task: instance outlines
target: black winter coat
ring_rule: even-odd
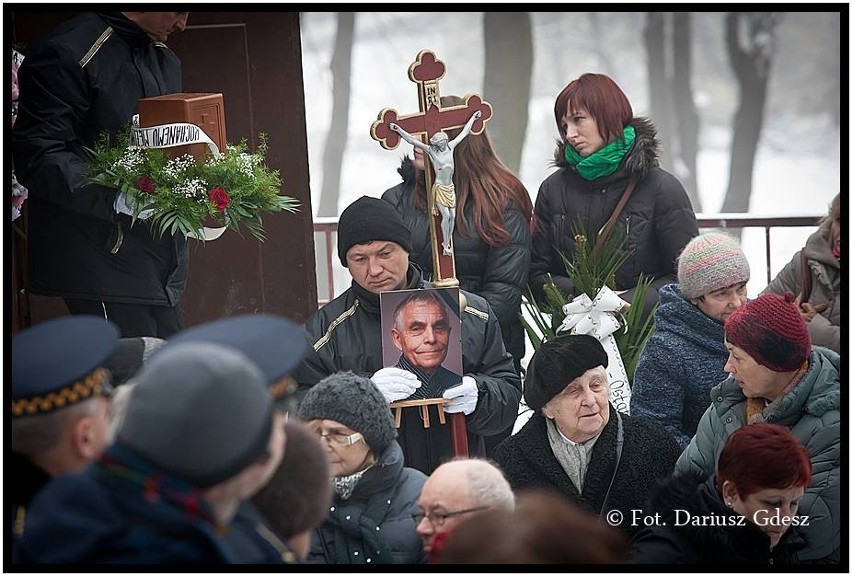
[[[181,67],[179,59],[163,44],[152,40],[140,27],[119,13],[86,13],[60,25],[50,35],[30,44],[20,71],[20,107],[12,135],[12,151],[17,177],[27,188],[29,274],[33,293],[119,303],[173,306],[179,301],[187,276],[186,239],[181,235],[156,238],[147,223],[138,221],[133,227],[129,216],[116,214],[113,208],[117,190],[87,183],[84,147],[93,148],[102,130],[116,133],[132,120],[139,99],[181,91]]]
[[[477,236],[469,203],[464,215],[468,235],[462,235],[457,226],[454,236],[454,251],[456,274],[461,288],[485,298],[491,306],[498,319],[506,348],[513,357],[518,368],[525,351],[525,333],[519,318],[521,311],[521,298],[527,285],[530,259],[531,237],[529,224],[515,202],[511,201],[504,214],[504,225],[511,238],[510,245],[492,247]],[[415,208],[415,169],[411,157],[405,156],[398,171],[404,181],[383,193],[382,198],[391,204],[400,215],[412,234],[412,249],[409,259],[422,269],[427,279],[431,278],[433,259],[430,243],[429,221],[425,212]],[[420,188],[425,190],[425,179],[421,178]]]
[[[725,505],[715,486],[715,477],[703,480],[687,474],[666,479],[652,495],[644,513],[647,517],[659,514],[659,524],[641,529],[635,536],[631,544],[631,564],[787,564],[793,561],[795,549],[803,544],[802,537],[790,527],[774,549],[770,550],[770,539],[753,523],[746,521]],[[732,525],[709,525],[712,521],[721,524],[727,522]],[[707,525],[701,526],[701,519],[708,519]]]
[[[626,290],[635,288],[640,272],[653,278],[651,297],[665,284],[677,282],[676,259],[689,240],[698,234],[696,218],[689,199],[681,183],[672,175],[659,167],[657,132],[650,120],[635,117],[631,124],[636,129],[636,139],[615,173],[592,181],[585,180],[563,157],[564,144],[558,149],[554,160],[559,169],[544,180],[539,189],[535,204],[535,211],[538,227],[534,235],[530,271],[530,286],[534,295],[540,302],[544,301],[543,287],[550,272],[558,287],[567,293],[576,296],[560,254],[572,260],[575,248],[573,227],[579,218],[588,237],[595,237],[612,214],[631,177],[639,179],[637,185],[619,217],[613,235],[621,234],[626,240],[625,248],[632,254],[615,275],[615,289]],[[631,293],[624,298],[630,301]]]
[[[12,452],[7,464],[10,478],[14,478],[14,482],[9,482],[7,490],[9,494],[9,523],[6,527],[8,535],[11,526],[13,549],[25,529],[28,512],[31,503],[40,490],[48,484],[52,477],[48,473],[21,454]]]
[[[383,366],[383,360],[379,298],[353,282],[350,288],[313,314],[305,324],[310,344],[307,356],[292,375],[300,387],[300,395],[323,378],[336,372],[348,370],[370,377]],[[476,409],[466,417],[469,453],[473,456],[484,456],[484,436],[493,435],[513,426],[517,418],[521,393],[520,379],[514,368],[511,357],[504,348],[498,323],[488,303],[477,295],[463,291],[468,303],[462,318],[462,346],[463,372],[476,380],[479,393]],[[403,409],[398,441],[404,452],[406,465],[429,474],[440,464],[452,457],[450,418],[441,426],[436,407],[430,406],[430,429],[423,428],[419,410]],[[429,288],[416,265],[410,263],[406,288]]]
[[[335,495],[329,514],[322,524],[313,531],[308,563],[349,564],[425,564],[426,557],[412,514],[420,511],[417,502],[427,477],[420,471],[404,466],[402,450],[397,442],[391,442],[374,465],[364,473],[349,498],[345,500]]]
[[[610,404],[610,419],[593,447],[584,483],[583,493],[579,492],[556,458],[548,441],[545,417],[539,413],[533,415],[520,431],[501,443],[494,454],[494,459],[504,472],[514,491],[530,488],[549,488],[557,490],[590,512],[605,517],[608,511],[617,510],[625,517],[620,527],[629,537],[640,528],[631,525],[631,509],[641,509],[654,485],[672,473],[681,449],[662,426],[650,420],[621,414],[624,430],[624,440],[620,462],[615,472],[616,459],[617,421],[614,407]],[[611,481],[612,485],[606,510],[601,510]]]
[[[99,462],[90,465],[82,472],[62,474],[52,479],[36,496],[28,513],[26,529],[15,550],[14,562],[28,564],[229,564],[237,561],[229,545],[221,538],[208,507],[198,491],[189,490],[185,484],[164,474],[146,474],[141,467],[115,467],[117,455],[128,453],[114,444]],[[151,485],[159,487],[163,491],[150,490]]]

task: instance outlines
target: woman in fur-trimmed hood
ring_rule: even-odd
[[[582,224],[588,238],[594,238],[610,217],[630,182],[635,180],[635,187],[617,220],[613,235],[621,235],[631,255],[615,275],[616,290],[628,290],[622,297],[630,301],[640,273],[653,278],[647,309],[657,301],[656,291],[665,284],[677,282],[676,258],[690,239],[698,234],[695,214],[682,184],[671,174],[659,167],[659,143],[653,123],[646,118],[635,117],[628,99],[612,79],[602,74],[584,74],[567,85],[556,99],[554,112],[561,139],[553,160],[558,169],[541,183],[535,203],[536,228],[533,237],[529,284],[537,299],[544,300],[543,286],[551,275],[555,284],[567,295],[576,296],[575,289],[567,274],[562,257],[573,258],[575,247],[574,233],[577,223]]]

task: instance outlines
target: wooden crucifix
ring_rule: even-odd
[[[452,185],[454,144],[471,133],[478,134],[484,130],[485,123],[492,117],[492,106],[474,94],[468,95],[463,105],[441,108],[438,82],[445,74],[445,65],[430,50],[421,50],[408,70],[409,79],[417,84],[420,113],[399,116],[394,109],[386,108],[379,113],[378,118],[371,126],[371,136],[386,150],[395,150],[401,138],[424,150],[427,197],[434,276],[432,284],[436,287],[458,287],[459,283],[456,277],[452,236],[455,202],[454,186],[451,198],[447,198],[448,191],[447,184]],[[451,418],[453,456],[468,456],[468,447],[465,416],[461,413],[452,413]],[[449,142],[444,130],[463,128],[458,136]],[[405,403],[392,403],[391,408],[403,409]],[[462,294],[460,304],[462,311],[465,306]],[[421,140],[415,141],[414,136],[420,136]]]
[[[454,167],[452,154],[455,144],[470,133],[477,134],[482,132],[486,123],[492,116],[492,107],[477,95],[468,95],[463,105],[441,108],[438,81],[445,75],[445,66],[430,50],[422,50],[408,69],[409,79],[417,84],[420,112],[399,117],[395,110],[387,108],[382,110],[371,127],[371,135],[384,149],[395,150],[401,138],[422,149],[427,163],[426,181],[434,278],[433,283],[436,287],[455,287],[459,285],[456,277],[452,235],[455,212],[455,196],[452,178]],[[463,128],[461,133],[450,142],[443,131],[456,128]],[[416,140],[413,136],[420,136],[422,140]]]

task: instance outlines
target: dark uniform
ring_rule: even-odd
[[[87,183],[85,147],[93,149],[102,131],[117,133],[133,120],[138,100],[181,91],[181,64],[176,55],[161,42],[154,42],[137,24],[118,13],[85,13],[62,24],[49,35],[30,44],[19,74],[21,98],[11,146],[17,178],[28,188],[28,251],[31,286],[33,293],[63,297],[71,313],[100,314],[116,321],[124,337],[149,336],[165,338],[181,329],[179,303],[187,275],[186,239],[181,235],[155,236],[147,223],[138,221],[131,227],[131,217],[114,212],[117,190]]]
[[[51,417],[59,410],[66,409],[99,394],[109,394],[112,389],[109,372],[101,368],[118,344],[118,330],[115,325],[101,318],[86,316],[65,316],[31,327],[15,335],[12,340],[12,455],[8,476],[15,479],[9,484],[10,502],[10,523],[7,527],[7,533],[12,532],[15,544],[26,528],[28,508],[35,497],[50,480],[51,475],[33,462],[31,458],[38,455],[20,453],[17,443],[29,441],[17,427],[25,420]],[[30,428],[25,434],[38,433]]]

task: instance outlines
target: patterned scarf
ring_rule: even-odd
[[[365,472],[373,466],[371,465],[363,470],[347,476],[335,477],[331,478],[332,487],[335,494],[347,501],[351,496]]]
[[[624,138],[617,139],[596,152],[584,158],[569,144],[565,147],[564,156],[569,165],[576,168],[581,177],[589,181],[610,175],[616,171],[623,158],[633,145],[636,134],[633,126],[628,126],[623,129]]]

